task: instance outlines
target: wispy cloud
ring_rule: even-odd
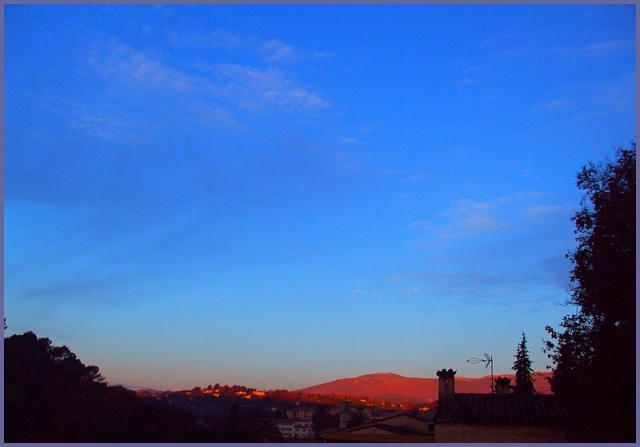
[[[357,138],[353,137],[344,137],[346,138],[342,138],[339,143],[341,146],[354,145],[355,145],[359,144],[359,140]]]
[[[635,49],[636,43],[634,39],[615,39],[593,44],[581,50],[589,57],[606,57],[625,52],[632,51]]]
[[[533,107],[537,110],[547,112],[554,111],[560,111],[565,110],[569,108],[573,105],[575,101],[567,98],[556,98],[558,99],[553,99],[542,102]]]
[[[456,85],[461,85],[459,86],[466,85],[471,85],[477,83],[477,79],[473,78],[465,78],[460,80],[459,80],[454,83]]]
[[[261,69],[251,66],[235,64],[221,64],[213,67],[213,72],[218,78],[221,93],[228,99],[235,100],[239,106],[245,109],[256,109],[268,106],[278,106],[290,111],[297,111],[307,109],[324,109],[331,106],[330,102],[298,85],[281,71],[274,68]]]
[[[226,130],[232,130],[236,129],[241,130],[247,128],[246,124],[239,120],[230,109],[212,100],[194,98],[189,101],[186,111],[185,119],[190,120],[196,117],[198,123],[207,127],[220,127]]]
[[[416,294],[420,293],[420,289],[419,289],[415,287],[414,288],[406,289],[402,290],[402,293],[405,294]]]
[[[491,77],[485,66],[468,60],[459,60],[451,64],[440,66],[441,70],[446,71],[452,80],[454,85],[459,86],[480,84],[492,78]]]
[[[423,283],[421,293],[431,296],[447,297],[468,304],[487,304],[492,303],[515,304],[525,299],[533,300],[547,297],[532,297],[531,292],[537,289],[541,283],[545,284],[549,282],[542,274],[532,273],[497,273],[492,271],[476,269],[456,272],[423,272],[416,275]]]
[[[574,121],[579,121],[604,116],[609,114],[632,110],[635,105],[634,99],[636,92],[636,77],[635,72],[626,72],[607,80],[595,81],[574,85],[568,85],[565,89],[557,91],[555,95],[534,105],[533,111],[541,113],[561,113]]]
[[[531,58],[533,55],[532,48],[535,48],[535,42],[539,40],[538,37],[530,34],[525,31],[499,31],[493,33],[478,44],[478,49],[485,52],[489,51],[492,59],[504,60],[521,59]]]
[[[626,72],[607,81],[595,82],[583,85],[583,88],[586,102],[589,107],[594,110],[598,110],[604,113],[608,112],[631,109],[635,111],[635,100],[637,88],[637,78],[635,72]]]
[[[255,66],[232,63],[212,64],[196,63],[175,68],[163,62],[161,55],[138,51],[126,45],[114,44],[108,46],[96,46],[90,56],[90,60],[96,70],[109,80],[114,80],[142,92],[179,98],[183,113],[195,113],[196,121],[205,124],[240,125],[238,112],[262,112],[267,111],[288,113],[321,110],[331,107],[331,103],[317,93],[309,90],[297,82],[284,71],[272,67],[260,68]],[[283,57],[288,51],[286,45],[273,40],[268,47],[274,52],[273,57]],[[222,35],[229,41],[226,45],[240,45],[233,36]]]
[[[268,60],[274,62],[295,60],[299,58],[293,47],[284,43],[277,39],[262,42],[259,46],[260,53]]]
[[[468,271],[459,273],[445,272],[424,272],[417,275],[419,279],[423,281],[428,292],[439,295],[453,295],[462,297],[471,296],[481,296],[485,297],[493,287],[492,285],[497,284],[504,285],[504,278],[498,278],[485,272],[475,271]]]
[[[412,228],[421,229],[425,229],[433,227],[433,222],[429,220],[422,220],[418,221],[410,222],[409,226]]]
[[[397,283],[404,281],[406,278],[406,276],[402,275],[391,275],[387,277],[387,280],[392,282]]]
[[[445,238],[450,238],[464,236],[506,228],[509,224],[497,216],[496,211],[503,203],[502,198],[492,202],[483,202],[465,199],[452,202],[449,209],[442,216],[450,222],[439,230],[441,236]]]
[[[525,208],[523,211],[524,214],[530,217],[535,219],[544,218],[550,216],[557,215],[558,213],[566,211],[566,209],[558,205],[537,204]]]
[[[242,34],[220,28],[212,31],[200,32],[181,33],[174,31],[169,34],[169,42],[176,47],[196,49],[221,50],[229,52],[243,51],[269,63],[276,63],[316,60],[330,57],[334,54],[329,51],[313,49],[305,49],[297,48],[292,45],[277,38],[263,38],[253,35]]]
[[[572,264],[568,259],[561,255],[551,258],[547,258],[540,261],[540,267],[550,275],[551,280],[555,281],[559,286],[568,288],[570,281],[570,272],[572,268]]]
[[[138,117],[124,116],[122,112],[115,107],[105,105],[98,102],[90,103],[85,101],[84,103],[76,100],[63,100],[57,102],[53,108],[54,112],[62,116],[64,116],[70,127],[91,136],[103,139],[110,139],[122,141],[129,139],[134,133],[140,135],[142,130],[149,128],[149,122],[145,119]]]
[[[359,289],[357,289],[352,292],[352,296],[354,297],[363,296],[372,296],[379,295],[380,292],[376,290],[372,291],[365,290]]]
[[[252,45],[252,41],[239,34],[220,29],[205,33],[180,33],[173,31],[169,34],[169,41],[173,46],[195,48],[199,49],[206,48],[214,49],[237,50]]]
[[[427,219],[413,221],[409,223],[409,227],[419,230],[433,232],[438,238],[449,239],[473,236],[495,232],[502,232],[513,228],[524,219],[542,218],[562,212],[563,208],[557,205],[551,205],[545,202],[546,193],[531,191],[512,194],[483,201],[471,199],[460,199],[451,201],[444,211]]]
[[[549,53],[554,54],[558,54],[563,56],[597,58],[604,58],[618,55],[621,53],[634,51],[635,47],[635,39],[611,39],[611,40],[593,43],[588,45],[579,46],[571,45],[557,46],[549,50]]]
[[[155,88],[160,88],[170,92],[191,92],[196,91],[201,92],[207,88],[206,80],[188,74],[180,70],[174,69],[162,63],[157,57],[137,51],[129,46],[118,44],[113,44],[109,46],[95,46],[89,56],[89,60],[97,71],[107,78],[115,78],[121,81],[128,82],[138,87]]]

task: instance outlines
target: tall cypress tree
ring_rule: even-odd
[[[532,362],[529,357],[529,353],[526,344],[526,337],[523,331],[521,343],[519,343],[515,357],[516,359],[512,368],[516,372],[514,393],[519,394],[533,394],[535,391],[533,384],[534,380],[532,376],[533,369],[532,368]]]

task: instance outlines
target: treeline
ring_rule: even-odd
[[[259,442],[272,440],[271,427],[249,425],[234,409],[214,426],[205,427],[196,423],[194,415],[158,401],[144,400],[131,391],[121,386],[107,386],[97,366],[85,366],[67,346],[57,347],[47,338],[39,338],[32,332],[4,338],[5,359],[5,399],[4,442],[67,442]]]
[[[407,410],[433,406],[433,401],[397,403],[375,399],[371,399],[366,396],[357,396],[349,394],[319,394],[281,389],[259,391],[255,388],[238,385],[222,385],[216,384],[202,388],[197,386],[189,390],[173,391],[165,391],[158,394],[164,397],[176,396],[199,397],[205,396],[228,397],[236,397],[253,401],[260,401],[266,405],[286,403],[322,406],[339,406],[340,402],[346,401],[386,409],[396,408],[400,410],[407,409]],[[143,397],[151,397],[158,396],[157,392],[142,390],[136,393]]]

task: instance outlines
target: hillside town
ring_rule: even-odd
[[[325,395],[283,390],[264,391],[237,385],[216,385],[177,391],[138,390],[136,394],[147,401],[153,401],[170,405],[193,414],[197,423],[207,428],[221,427],[233,423],[233,417],[250,432],[261,433],[264,437],[259,441],[270,442],[280,442],[285,441],[308,442],[323,441],[326,434],[351,427],[371,423],[404,414],[410,414],[421,419],[435,407],[437,402],[431,399],[420,403],[398,403],[342,394]]]

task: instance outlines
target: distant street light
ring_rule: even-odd
[[[486,363],[485,369],[491,365],[491,387],[492,393],[495,393],[494,383],[493,362],[493,358],[486,353],[484,354],[485,358],[486,359],[476,358],[471,358],[466,361],[472,364],[482,363]]]

